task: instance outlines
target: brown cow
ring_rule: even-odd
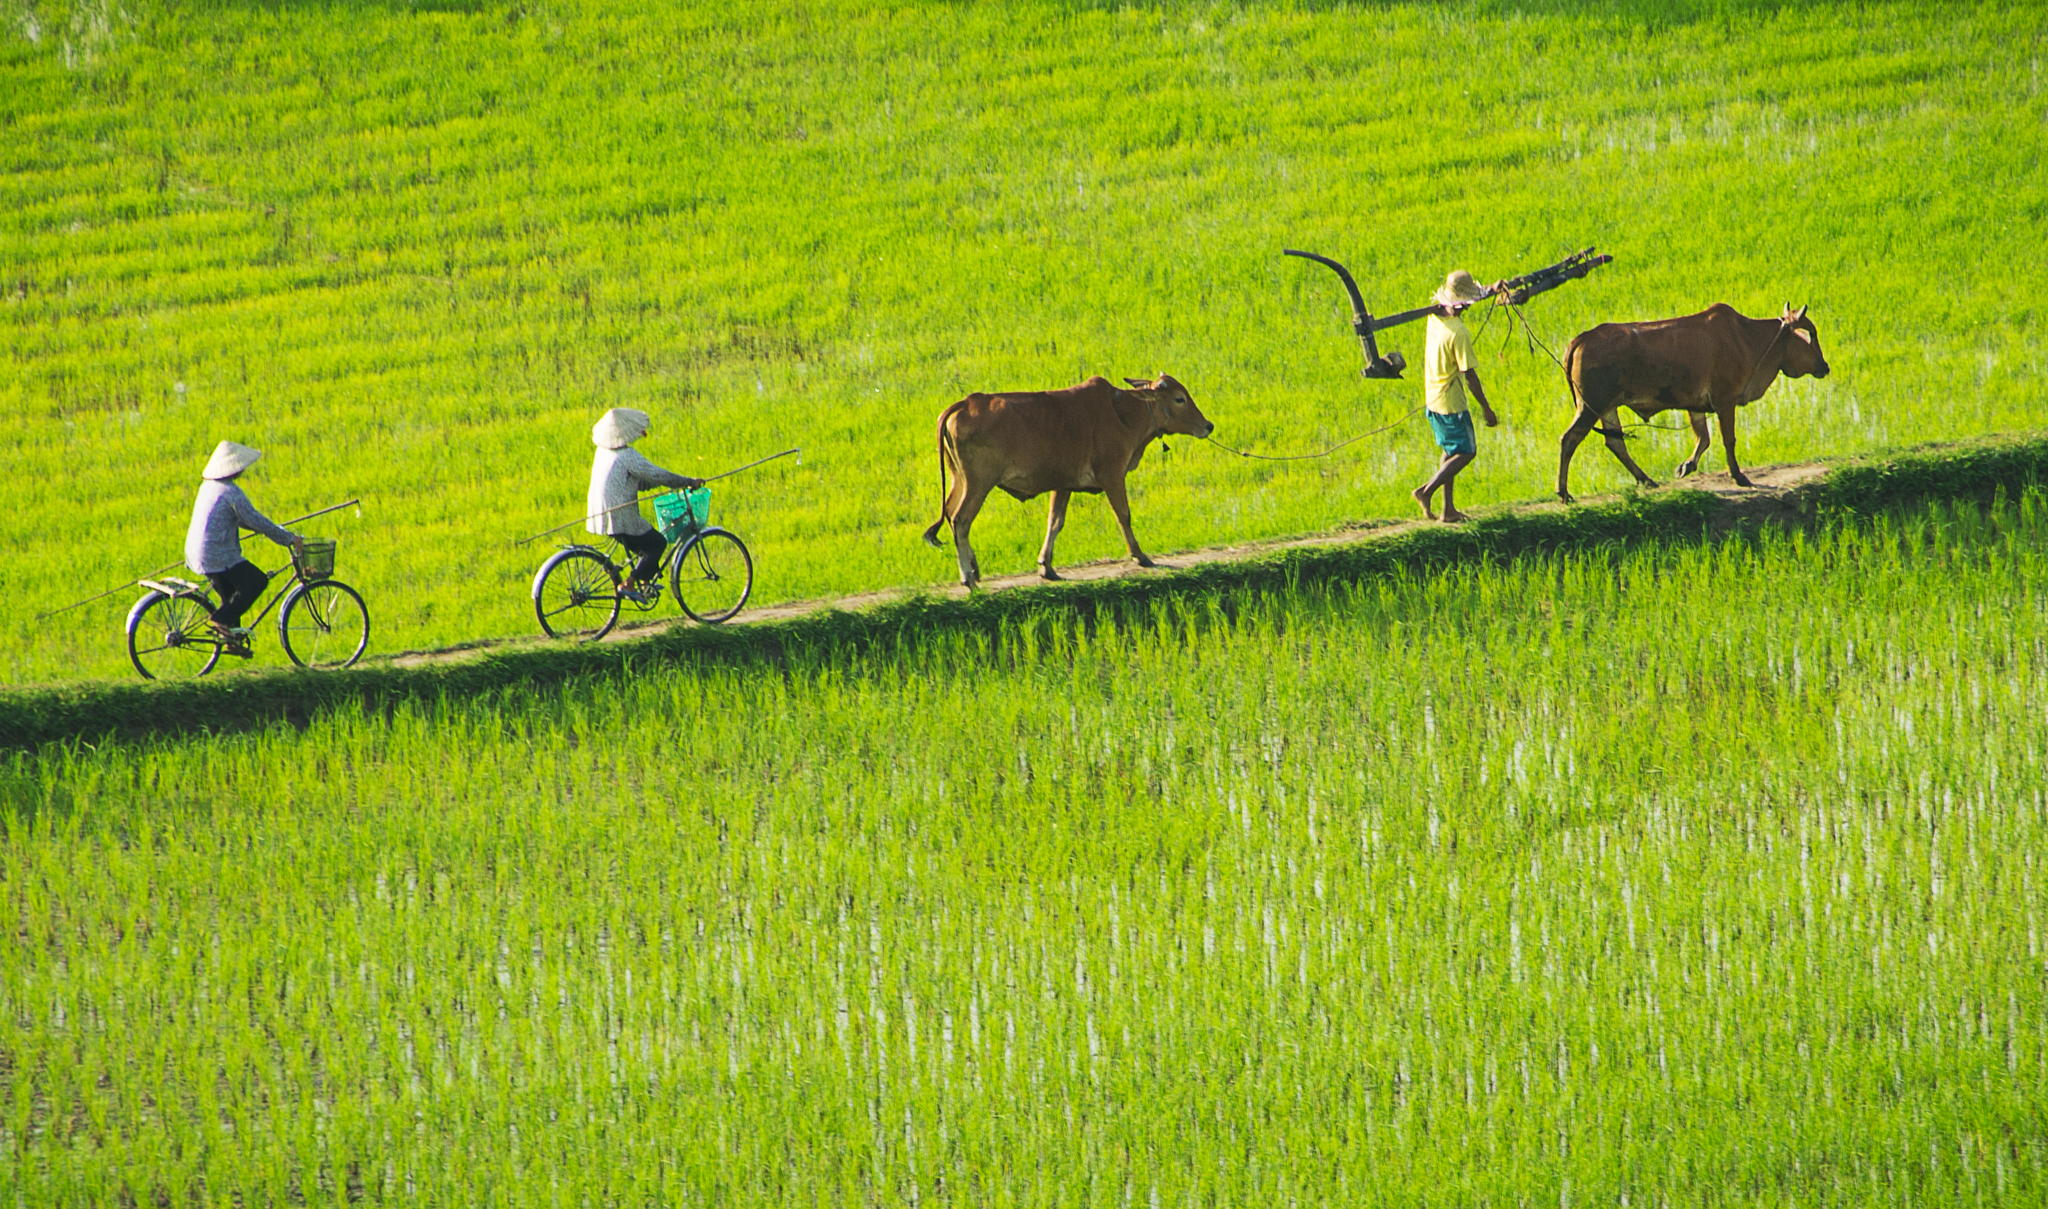
[[[1153,440],[1170,433],[1206,438],[1215,428],[1193,403],[1185,387],[1167,375],[1149,383],[1126,378],[1131,390],[1120,389],[1098,375],[1072,387],[1054,391],[972,394],[946,408],[936,426],[943,498],[941,518],[925,531],[925,541],[937,547],[939,526],[951,522],[962,583],[971,589],[982,575],[968,533],[989,492],[998,486],[1020,501],[1052,492],[1046,534],[1037,565],[1044,579],[1059,579],[1052,565],[1054,540],[1062,528],[1071,492],[1103,493],[1116,517],[1130,554],[1142,567],[1154,565],[1138,544],[1132,531],[1125,481]]]
[[[1736,456],[1735,409],[1759,399],[1778,375],[1825,377],[1830,370],[1805,309],[1788,306],[1776,319],[1750,319],[1719,302],[1701,313],[1660,321],[1602,324],[1575,337],[1567,348],[1564,365],[1578,410],[1562,438],[1556,494],[1566,503],[1574,502],[1567,486],[1573,453],[1597,424],[1609,449],[1641,485],[1656,485],[1628,454],[1619,424],[1618,407],[1624,404],[1643,418],[1673,408],[1687,411],[1697,443],[1690,458],[1677,468],[1679,478],[1692,473],[1709,445],[1706,414],[1717,413],[1730,475],[1739,486],[1752,485],[1739,469]]]

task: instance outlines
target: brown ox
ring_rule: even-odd
[[[1830,370],[1804,306],[1795,311],[1789,306],[1775,319],[1750,319],[1719,302],[1701,313],[1660,321],[1602,324],[1575,337],[1566,351],[1565,368],[1578,410],[1562,438],[1557,487],[1558,498],[1569,504],[1568,473],[1575,450],[1597,424],[1610,451],[1641,485],[1655,485],[1628,453],[1619,424],[1618,408],[1624,404],[1643,418],[1671,408],[1686,410],[1696,441],[1692,455],[1676,469],[1678,478],[1692,473],[1709,444],[1706,414],[1717,413],[1730,476],[1738,486],[1751,486],[1736,462],[1735,409],[1759,399],[1778,375],[1825,377]]]
[[[972,394],[946,408],[937,427],[943,498],[942,516],[923,534],[927,542],[937,547],[939,526],[951,522],[962,583],[971,589],[982,575],[968,533],[989,492],[998,486],[1021,501],[1052,492],[1046,534],[1037,565],[1044,579],[1059,579],[1052,565],[1054,542],[1063,525],[1071,493],[1103,493],[1117,519],[1130,555],[1142,566],[1153,566],[1133,535],[1125,482],[1152,441],[1168,433],[1207,437],[1215,428],[1193,403],[1185,387],[1167,375],[1149,383],[1127,378],[1131,390],[1120,389],[1098,376],[1071,387],[1055,391]]]

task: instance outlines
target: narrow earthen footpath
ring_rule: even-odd
[[[1289,549],[1375,541],[1441,523],[1418,518],[1361,523],[1311,535],[1197,549],[1156,557],[1157,569],[1140,568],[1125,557],[1059,567],[1065,581],[1101,580],[1214,563],[1254,559]],[[1821,461],[1746,468],[1753,485],[1739,488],[1726,474],[1702,474],[1683,480],[1683,488],[1707,492],[1722,500],[1731,524],[1737,519],[1792,520],[1801,514],[1794,499],[1800,489],[1825,477],[1829,466]],[[967,593],[957,582],[920,588],[896,588],[835,598],[793,601],[745,611],[730,624],[749,624],[790,619],[829,609],[858,610],[881,605],[920,593],[957,596]],[[407,667],[460,661],[515,647],[545,644],[549,640],[539,636],[483,640],[456,647],[404,652],[365,660]],[[604,641],[632,640],[687,622],[680,615],[622,624]],[[1568,506],[1551,501],[1473,509],[1474,516],[1560,512]],[[984,578],[981,590],[994,591],[1046,584],[1033,572]],[[1583,498],[1586,504],[1608,502],[1615,495]]]

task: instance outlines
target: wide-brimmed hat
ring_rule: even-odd
[[[227,479],[247,469],[264,455],[259,451],[232,441],[222,440],[216,448],[202,473],[205,479]]]
[[[1483,287],[1465,270],[1459,269],[1449,273],[1444,283],[1432,297],[1437,304],[1445,306],[1466,306],[1480,301],[1488,296],[1488,291]]]
[[[616,449],[628,446],[647,434],[651,419],[645,411],[629,408],[613,408],[604,413],[594,425],[592,431],[593,443],[599,448]]]

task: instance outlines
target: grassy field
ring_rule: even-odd
[[[454,706],[422,704],[238,737],[16,754],[0,767],[0,897],[15,925],[0,976],[0,1150],[8,1203],[342,1203],[1169,1205],[1326,1204],[2016,1205],[2047,1194],[2048,985],[2042,940],[2048,808],[2039,703],[2048,692],[2048,496],[1983,511],[1940,507],[1819,531],[1421,575],[1243,599],[1233,613],[1183,599],[1128,627],[1091,627],[1054,615],[875,658],[824,647],[775,669],[680,671]]]
[[[2044,371],[2030,279],[2048,232],[2048,182],[2040,168],[2042,20],[2038,6],[1797,5],[1157,6],[1033,5],[131,4],[0,1],[0,414],[9,506],[0,510],[1,680],[16,684],[127,675],[117,632],[126,597],[44,623],[36,614],[176,558],[198,466],[223,436],[268,450],[249,486],[278,518],[361,494],[364,513],[320,525],[373,605],[380,651],[531,631],[524,586],[543,551],[510,543],[579,511],[593,419],[607,405],[640,405],[656,415],[652,457],[700,473],[799,444],[805,459],[720,485],[716,510],[757,548],[762,602],[950,578],[952,560],[915,542],[938,508],[930,421],[961,393],[1172,371],[1237,447],[1289,454],[1322,447],[1414,407],[1419,386],[1361,381],[1333,279],[1279,249],[1304,246],[1349,262],[1382,312],[1418,303],[1452,265],[1504,276],[1597,242],[1617,263],[1530,306],[1553,347],[1592,322],[1685,313],[1722,299],[1754,314],[1810,303],[1836,375],[1779,387],[1745,418],[1748,462],[1832,455],[2039,424]],[[1432,453],[1418,425],[1321,461],[1254,465],[1187,441],[1136,476],[1139,534],[1161,551],[1400,514]],[[1468,503],[1546,493],[1567,403],[1554,366],[1495,325],[1481,337],[1485,374],[1506,417],[1468,479]],[[1043,509],[997,501],[977,531],[990,569],[1028,568]],[[1105,508],[1079,507],[1060,548],[1072,560],[1119,552]],[[1597,448],[1577,468],[1583,488],[1614,487],[1623,476]],[[1650,432],[1648,465],[1667,470],[1683,439]]]

